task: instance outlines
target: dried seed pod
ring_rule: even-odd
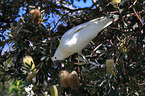
[[[76,71],[72,71],[67,78],[69,86],[71,89],[78,91],[79,87],[79,80],[78,75]]]
[[[33,20],[35,24],[40,24],[42,20],[41,13],[38,9],[32,9],[34,10],[30,10],[30,12],[32,15],[32,20]]]
[[[63,70],[62,70],[59,75],[60,79],[60,85],[63,87],[68,87],[69,86],[68,83],[67,78],[69,74],[67,71]]]

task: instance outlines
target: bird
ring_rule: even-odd
[[[59,41],[59,45],[55,52],[54,56],[50,59],[52,59],[52,61],[61,60],[66,60],[64,59],[70,56],[75,53],[77,53],[81,55],[82,56],[83,54],[81,53],[82,49],[86,47],[92,39],[93,39],[97,36],[99,32],[111,24],[115,18],[118,18],[118,15],[112,14],[110,14],[108,18],[108,16],[104,16],[94,19],[82,24],[76,26],[70,29],[65,33],[64,34],[61,39],[62,40],[58,39]]]

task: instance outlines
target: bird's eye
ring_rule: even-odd
[[[54,58],[57,59],[57,57]]]

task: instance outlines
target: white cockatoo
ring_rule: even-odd
[[[77,53],[81,55],[81,53],[82,49],[86,47],[92,39],[94,39],[100,31],[110,25],[113,21],[113,18],[118,18],[118,15],[115,15],[111,14],[112,18],[113,16],[112,20],[111,18],[103,17],[97,18],[87,22],[74,27],[70,29],[62,36],[61,40],[60,41],[59,39],[60,43],[56,51],[55,52],[54,56],[52,58],[53,61],[58,60],[63,60],[71,55],[75,53]]]

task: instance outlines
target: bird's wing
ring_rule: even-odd
[[[99,17],[101,18],[97,18],[87,22],[74,27],[68,30],[62,37],[62,39],[69,36],[67,35],[71,35],[70,36],[74,34],[87,27],[91,24],[99,20],[105,18],[103,17]]]
[[[62,36],[62,39],[69,36],[69,35],[72,36],[74,36],[72,35],[87,27],[93,23],[95,22],[95,23],[99,21],[99,20],[103,20],[103,19],[108,17],[108,20],[110,17],[110,21],[112,17],[112,21],[114,17],[114,19],[118,17],[119,16],[114,14],[110,14],[106,17],[103,17],[105,16],[97,18],[89,21],[85,23],[81,24],[70,29]],[[105,27],[104,25],[104,28],[108,26],[107,24]]]

